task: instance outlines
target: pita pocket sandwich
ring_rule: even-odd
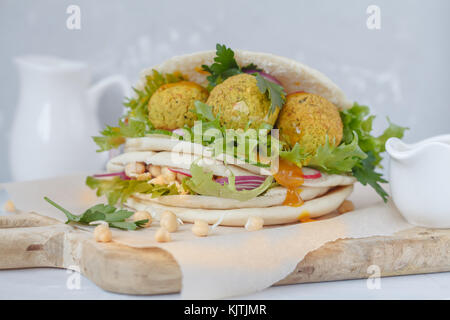
[[[375,170],[380,162],[386,140],[391,137],[402,137],[405,129],[389,122],[389,127],[379,136],[371,135],[373,116],[369,114],[369,108],[350,101],[338,86],[320,72],[293,60],[269,54],[229,49],[223,45],[217,45],[216,51],[208,51],[174,57],[159,65],[143,71],[134,89],[136,94],[125,103],[127,111],[116,127],[107,126],[95,140],[101,151],[119,148],[124,152],[108,161],[106,174],[89,176],[85,182],[101,196],[105,194],[110,205],[120,204],[136,210],[147,210],[157,219],[165,211],[170,210],[186,223],[200,219],[212,224],[243,227],[251,216],[262,217],[265,226],[298,222],[305,218],[316,218],[335,211],[351,193],[356,181],[371,185],[386,202],[387,194],[379,184],[386,181]]]

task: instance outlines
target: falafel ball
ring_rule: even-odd
[[[197,83],[186,81],[175,82],[163,85],[156,90],[148,102],[149,118],[150,122],[158,129],[163,129],[172,130],[183,127],[186,124],[191,127],[192,127],[196,118],[195,114],[188,110],[195,109],[194,102],[198,100],[202,102],[206,101],[208,97],[208,91]]]
[[[243,129],[247,127],[257,129],[263,123],[274,125],[280,109],[276,108],[275,112],[269,115],[269,111],[271,103],[270,99],[265,94],[261,93],[257,85],[257,80],[255,76],[247,74],[238,74],[227,79],[222,83],[213,88],[207,101],[207,104],[213,106],[213,112],[215,115],[220,114],[221,123],[224,127],[232,129]]]
[[[330,144],[339,145],[343,136],[343,126],[338,109],[335,105],[326,99],[318,95],[309,93],[294,93],[286,96],[286,102],[277,121],[277,126],[280,132],[280,139],[292,147],[298,142],[303,147],[307,153],[315,154],[318,147],[325,144],[327,134],[329,139]]]

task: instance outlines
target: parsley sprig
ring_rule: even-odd
[[[66,215],[67,219],[66,223],[72,222],[81,224],[88,225],[92,222],[97,221],[104,221],[108,223],[110,227],[118,228],[125,230],[135,230],[143,227],[143,225],[147,223],[148,219],[131,222],[132,221],[125,221],[132,216],[134,212],[123,209],[118,209],[113,206],[109,205],[102,204],[98,204],[86,210],[83,214],[79,215],[73,214],[66,209],[62,207],[58,204],[51,200],[47,197],[43,197],[46,201],[61,211]]]

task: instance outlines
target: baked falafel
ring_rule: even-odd
[[[269,113],[271,103],[270,99],[263,93],[259,90],[255,76],[248,74],[238,74],[227,79],[222,83],[213,88],[207,101],[207,104],[213,106],[213,113],[220,116],[221,124],[225,127],[231,129],[243,129],[247,127],[257,129],[264,123],[274,125],[279,113],[279,108],[276,108],[275,112]]]
[[[195,109],[194,102],[197,101],[205,102],[207,100],[209,93],[205,88],[196,83],[188,81],[181,81],[179,82],[165,84],[157,89],[150,99],[148,104],[149,118],[150,122],[158,129],[172,130],[183,127],[185,125],[192,127],[196,118],[195,114],[189,110]]]
[[[295,93],[291,94],[286,97],[286,102],[277,121],[277,127],[280,132],[280,139],[292,148],[298,142],[307,154],[314,154],[319,146],[324,145],[326,141],[326,135],[329,138],[330,144],[339,145],[343,136],[343,126],[338,109],[334,104],[319,95],[301,92],[303,93]]]

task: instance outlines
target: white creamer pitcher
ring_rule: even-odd
[[[19,72],[20,86],[18,104],[12,128],[10,143],[10,165],[13,180],[17,181],[34,179],[74,173],[101,170],[104,166],[107,157],[107,153],[96,153],[96,146],[93,142],[91,136],[98,135],[100,127],[97,115],[98,100],[106,88],[114,84],[119,84],[126,94],[129,87],[128,81],[123,76],[112,76],[102,80],[90,88],[90,71],[87,64],[48,56],[29,55],[20,57],[15,59]]]
[[[450,135],[441,135],[424,140],[414,144],[407,144],[396,138],[389,139],[386,144],[386,149],[390,157],[390,184],[393,201],[407,221],[418,226],[437,228],[450,228]]]

